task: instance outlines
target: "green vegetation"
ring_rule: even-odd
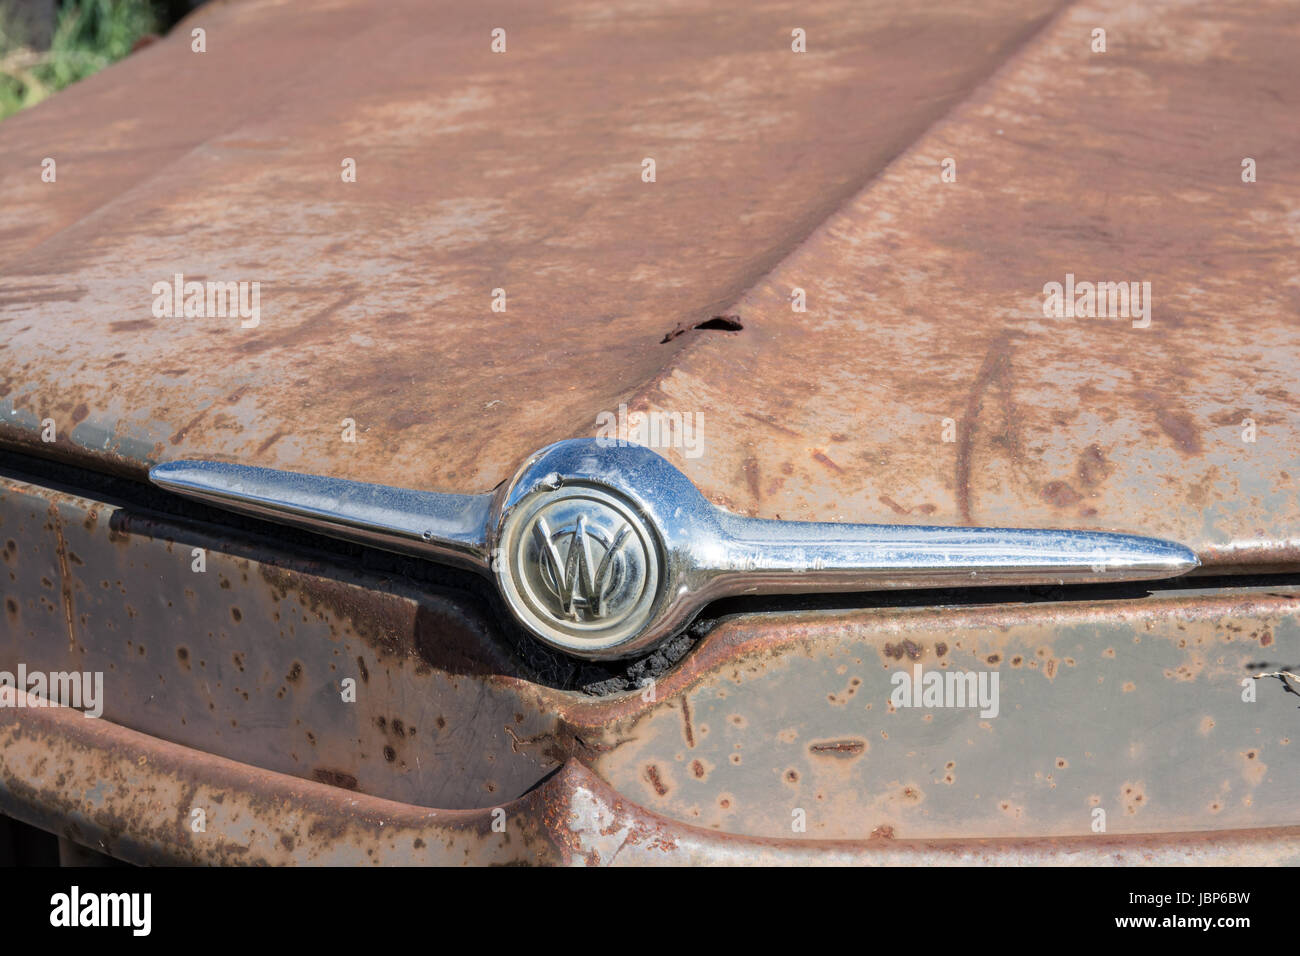
[[[50,49],[46,51],[32,50],[16,32],[10,18],[0,19],[0,119],[38,102],[66,86],[90,75],[128,54],[140,37],[157,30],[157,17],[149,0],[66,0],[59,7]]]

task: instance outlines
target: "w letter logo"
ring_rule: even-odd
[[[561,612],[572,619],[599,618],[605,614],[605,599],[610,592],[618,565],[618,554],[632,528],[624,522],[611,540],[601,533],[589,529],[586,516],[581,514],[573,526],[552,533],[543,517],[536,521],[533,531],[540,553],[543,576],[547,586],[558,599]]]

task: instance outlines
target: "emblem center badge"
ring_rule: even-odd
[[[553,640],[585,648],[618,642],[645,624],[657,598],[661,571],[657,537],[629,501],[608,489],[584,484],[542,491],[520,504],[505,522],[497,556],[497,570],[507,602],[535,628],[540,628]]]

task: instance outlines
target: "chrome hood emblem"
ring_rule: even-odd
[[[685,627],[707,602],[731,595],[860,591],[890,588],[1096,582],[1164,578],[1183,574],[1199,565],[1194,553],[1179,544],[1152,538],[1101,532],[811,523],[746,518],[713,506],[675,466],[648,448],[575,438],[557,443],[530,456],[512,478],[493,492],[477,495],[440,494],[215,462],[181,461],[155,466],[150,479],[165,489],[218,506],[335,536],[469,568],[494,577],[506,605],[525,627],[544,642],[581,658],[610,659],[641,653]]]
[[[638,514],[635,503],[604,489],[582,486],[560,487],[552,492],[534,496],[503,522],[495,556],[499,587],[512,610],[535,634],[576,654],[617,647],[640,632],[654,611],[663,561],[655,533]]]

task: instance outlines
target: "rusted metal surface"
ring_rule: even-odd
[[[1053,0],[998,0],[978,8],[825,1],[790,10],[691,0],[664,11],[604,0],[494,3],[489,15],[462,3],[433,14],[424,2],[317,4],[306,26],[297,6],[255,1],[205,8],[168,37],[36,109],[6,121],[0,152],[0,330],[0,431],[6,441],[143,476],[145,462],[182,457],[214,457],[422,488],[485,490],[509,475],[525,455],[553,440],[591,432],[598,411],[611,410],[694,338],[732,333],[694,332],[664,346],[662,338],[680,323],[698,324],[739,295],[920,132],[981,81],[1056,8]],[[242,330],[238,319],[155,319],[151,287],[179,272],[191,280],[261,282],[261,324]],[[45,417],[57,422],[61,442],[43,447],[36,436]],[[207,28],[208,53],[191,53],[189,27]],[[57,183],[40,182],[39,159],[59,160]],[[794,26],[814,37],[806,54],[790,51]],[[507,29],[507,53],[491,53],[491,29]],[[357,443],[340,442],[342,419],[356,420]],[[357,182],[341,182],[343,159],[357,160]],[[641,181],[645,157],[657,161],[655,183]],[[492,311],[495,288],[505,289],[507,312]]]
[[[672,821],[734,836],[789,839],[795,811],[803,811],[803,840],[1090,837],[1096,809],[1106,811],[1106,833],[1134,840],[1155,833],[1294,825],[1300,800],[1296,695],[1275,679],[1251,680],[1256,674],[1300,665],[1300,585],[1159,592],[1143,597],[995,605],[768,612],[725,619],[654,686],[598,699],[559,689],[521,660],[475,595],[292,553],[269,554],[266,544],[8,479],[0,491],[0,582],[4,597],[0,669],[103,671],[105,720],[206,753],[362,795],[451,810],[487,809],[520,797],[566,763],[577,761],[624,797]],[[894,709],[892,680],[919,665],[925,671],[998,674],[998,714],[987,718],[972,708]],[[193,547],[206,549],[206,572],[192,571]],[[343,678],[357,681],[357,701],[343,702]],[[1242,700],[1244,679],[1258,695],[1254,703]]]
[[[749,616],[723,622],[678,669],[657,683],[653,705],[640,700],[581,705],[565,714],[585,740],[605,727],[594,769],[629,798],[674,819],[734,833],[770,837],[789,835],[798,810],[810,836],[850,840],[881,833],[908,839],[1089,834],[1101,808],[1108,834],[1125,834],[1295,824],[1300,797],[1300,697],[1276,679],[1254,679],[1254,675],[1300,664],[1300,587],[1160,595],[1133,600],[955,608],[871,609]],[[998,675],[997,714],[974,707],[895,707],[896,674],[912,679],[927,672]],[[1257,697],[1246,702],[1244,680]]]
[[[1296,283],[1297,214],[1300,209],[1299,21],[1292,2],[1239,6],[1214,2],[1132,4],[1116,1],[1071,6],[995,76],[921,137],[798,249],[726,310],[743,319],[745,332],[727,340],[699,338],[633,404],[636,409],[701,411],[711,427],[702,457],[674,459],[714,499],[746,513],[792,518],[1115,528],[1172,538],[1196,549],[1207,566],[1298,567],[1300,557],[1300,303]],[[1152,310],[1147,329],[1122,318],[1044,318],[1044,285],[1069,273],[1084,281],[1150,281]],[[1241,181],[1246,157],[1271,170],[1254,184]],[[791,313],[791,289],[806,290],[808,312]],[[1091,52],[1093,29],[1107,29],[1107,52]],[[939,181],[944,158],[956,160],[956,182]],[[1243,441],[1247,420],[1255,422],[1256,441]]]
[[[491,831],[491,812],[431,810],[353,794],[328,785],[295,779],[161,741],[66,709],[19,709],[10,703],[0,710],[0,809],[7,814],[130,862],[200,862],[216,864],[307,863],[348,865],[402,862],[550,862],[555,849],[537,837],[544,821],[536,798],[525,799],[504,835]],[[13,690],[3,687],[0,698],[12,702]]]
[[[104,717],[144,733],[276,771],[402,801],[451,808],[493,806],[519,795],[560,764],[563,754],[520,748],[515,739],[534,739],[554,730],[555,717],[526,700],[513,676],[523,670],[481,601],[470,595],[282,553],[272,547],[19,482],[0,478],[0,582],[4,603],[0,640],[0,668],[104,673]],[[355,684],[355,702],[344,702],[345,679]],[[194,571],[194,548],[202,549],[205,571]]]
[[[139,476],[146,462],[178,457],[214,457],[430,489],[480,491],[505,477],[524,454],[554,439],[593,433],[597,413],[631,406],[703,416],[704,456],[677,462],[716,500],[746,512],[795,518],[1109,527],[1169,537],[1194,545],[1207,565],[1300,565],[1300,382],[1294,285],[1297,26],[1290,3],[1270,3],[1227,17],[1221,3],[1074,6],[1058,16],[1045,0],[979,6],[821,3],[799,9],[809,52],[791,54],[787,11],[681,3],[666,17],[594,2],[497,7],[509,52],[491,54],[486,19],[427,16],[421,4],[337,3],[314,13],[310,30],[286,6],[248,1],[202,12],[215,52],[194,55],[184,30],[5,125],[0,220],[0,439]],[[154,319],[151,286],[179,271],[199,280],[261,281],[264,318],[254,330],[225,319]],[[1107,319],[1043,319],[1041,287],[1069,272],[1094,281],[1150,281],[1154,311],[1149,329]],[[743,330],[670,335],[716,315],[735,316]],[[58,183],[40,182],[32,155],[61,158]],[[1262,163],[1258,183],[1240,181],[1242,157]],[[339,181],[341,158],[358,159],[358,182]],[[1104,55],[1089,48],[1098,23],[1110,30]],[[45,417],[58,423],[58,443],[37,440]],[[957,182],[938,181],[943,158],[958,161]],[[808,312],[791,312],[791,288],[807,290]],[[339,441],[343,418],[357,422],[357,444]],[[657,182],[640,181],[644,156],[657,159]],[[507,313],[490,311],[494,288],[507,290]]]
[[[922,865],[1038,864],[1048,865],[1293,864],[1300,862],[1300,828],[1274,828],[1119,839],[1105,836],[1060,840],[874,841],[764,840],[730,837],[667,820],[626,800],[575,761],[532,792],[500,808],[478,811],[431,810],[355,795],[188,750],[63,709],[19,709],[6,705],[0,713],[0,811],[128,861],[218,864],[496,864],[533,863],[583,865],[791,864]],[[13,691],[5,687],[0,699],[12,704]]]

